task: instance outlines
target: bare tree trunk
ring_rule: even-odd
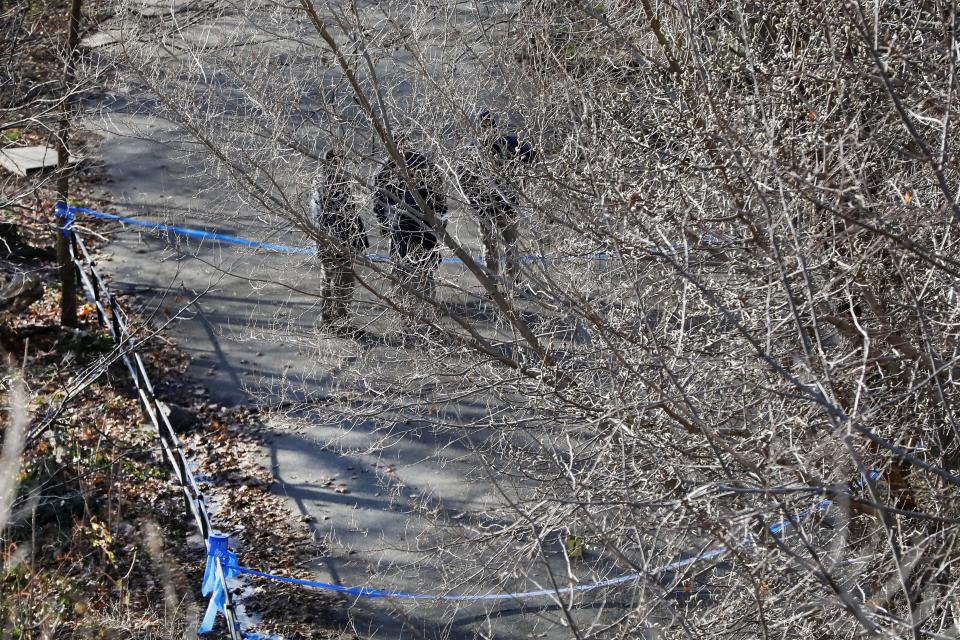
[[[82,0],[72,0],[70,10],[68,29],[67,56],[64,71],[64,96],[63,113],[57,138],[58,168],[60,172],[57,185],[58,200],[66,204],[69,196],[69,151],[67,147],[70,126],[69,111],[73,81]],[[57,256],[60,274],[62,295],[61,306],[61,325],[69,327],[77,327],[77,291],[75,274],[70,254],[69,238],[58,225],[57,234]]]

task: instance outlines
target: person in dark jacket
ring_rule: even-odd
[[[535,159],[535,152],[529,143],[521,142],[516,135],[501,133],[492,114],[485,110],[480,113],[478,119],[479,136],[473,155],[460,167],[459,174],[461,185],[469,203],[477,215],[484,249],[485,265],[491,273],[499,275],[501,271],[501,261],[505,262],[506,271],[515,284],[519,279],[520,269],[518,252],[520,214],[519,199],[515,186],[518,164],[532,164]]]
[[[422,154],[411,149],[406,136],[397,136],[394,141],[403,159],[403,166],[399,165],[391,158],[386,161],[375,179],[374,212],[382,233],[390,237],[390,254],[394,264],[394,273],[402,284],[412,285],[429,298],[434,294],[435,273],[441,261],[439,240],[437,230],[446,226],[447,208],[443,176],[437,167]]]
[[[355,283],[354,258],[368,249],[369,243],[363,222],[352,200],[351,182],[347,174],[344,157],[335,150],[329,150],[324,156],[322,166],[314,181],[310,203],[311,213],[318,230],[317,254],[323,270],[321,316],[324,321],[334,323],[342,321],[346,318]]]

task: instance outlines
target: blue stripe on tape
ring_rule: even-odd
[[[225,234],[215,233],[197,229],[151,222],[117,215],[81,207],[69,206],[58,202],[55,206],[55,214],[65,219],[64,234],[72,225],[76,214],[81,214],[89,217],[142,227],[155,231],[169,233],[204,240],[209,240],[229,244],[248,247],[269,252],[310,255],[316,254],[316,248],[263,242],[245,239]],[[614,253],[600,252],[596,253],[570,256],[555,254],[520,256],[520,262],[526,264],[537,262],[555,262],[571,260],[587,260],[606,261],[619,257]],[[378,254],[370,254],[365,257],[372,262],[389,262],[391,257]],[[462,259],[455,257],[442,258],[442,264],[463,264]],[[483,258],[475,255],[472,259],[478,264],[484,264]]]
[[[814,513],[824,510],[831,506],[834,502],[830,499],[825,499],[794,515],[788,520],[784,520],[769,527],[770,532],[774,535],[778,535],[789,526],[805,519]],[[880,472],[876,470],[871,470],[868,475],[870,481],[875,481],[880,477]],[[853,484],[853,489],[859,489],[865,486],[866,482],[862,479]]]
[[[237,556],[228,547],[228,536],[212,531],[208,537],[208,552],[201,590],[202,595],[211,597],[204,616],[198,629],[198,634],[208,633],[213,630],[218,613],[225,612],[227,596],[225,583],[226,579],[236,576]],[[223,579],[217,572],[217,564],[218,560]]]
[[[313,254],[317,252],[315,248],[261,242],[244,239],[233,236],[184,227],[156,223],[117,215],[80,207],[68,207],[62,203],[56,203],[55,208],[56,215],[70,219],[78,213],[91,217],[100,219],[120,222],[125,224],[147,228],[155,231],[172,233],[183,236],[254,248],[272,252],[276,252],[300,254]]]
[[[378,589],[370,587],[351,587],[316,581],[275,575],[239,565],[236,555],[232,553],[225,557],[230,575],[245,574],[273,581],[331,591],[360,598],[386,598],[452,602],[514,600],[583,592],[638,581],[646,575],[670,573],[697,563],[722,556],[730,550],[725,546],[718,546],[696,556],[672,562],[657,568],[646,574],[631,574],[595,582],[563,588],[507,593],[475,594],[456,594],[452,595],[412,593]],[[813,514],[826,509],[834,503],[831,499],[825,499],[796,514],[768,527],[768,532],[777,537],[791,526],[795,526]],[[869,473],[870,481],[876,480],[880,474],[877,470]],[[745,544],[751,542],[754,538],[749,534],[742,539]],[[860,481],[853,486],[860,489],[865,483]]]
[[[331,591],[348,595],[367,598],[389,598],[453,602],[458,601],[485,601],[530,598],[592,590],[639,580],[642,576],[638,574],[624,576],[607,580],[565,588],[511,593],[438,595],[439,594],[422,594],[378,589],[369,587],[346,587],[334,584],[275,575],[236,565],[230,568],[239,573],[251,575],[274,581]]]
[[[453,602],[517,600],[589,591],[639,581],[646,575],[654,575],[673,572],[696,563],[721,556],[729,550],[725,546],[720,546],[693,557],[673,562],[655,569],[647,574],[631,574],[585,584],[562,588],[548,589],[520,592],[481,594],[422,594],[378,589],[369,587],[349,587],[316,581],[286,577],[259,571],[236,564],[230,567],[231,573],[247,574],[273,581],[330,591],[363,598],[385,598]]]

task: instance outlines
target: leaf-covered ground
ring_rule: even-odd
[[[145,422],[123,366],[115,363],[77,393],[77,387],[99,369],[114,347],[107,333],[98,326],[93,306],[81,306],[79,331],[59,327],[59,291],[50,269],[43,298],[10,323],[8,335],[25,337],[10,353],[4,383],[4,404],[9,407],[11,383],[20,378],[26,386],[32,428],[43,427],[24,450],[12,523],[1,537],[3,568],[0,583],[0,635],[26,638],[53,637],[168,637],[193,628],[205,605],[198,593],[204,558],[202,544],[159,449],[153,427]],[[161,399],[174,407],[184,444],[211,503],[216,527],[231,534],[244,564],[292,576],[309,577],[299,566],[325,552],[304,523],[294,519],[280,498],[268,491],[273,477],[261,466],[260,423],[255,411],[244,407],[222,407],[208,401],[205,388],[183,377],[188,359],[162,334],[146,338],[140,349]],[[262,622],[252,630],[295,638],[332,637],[334,623],[329,595],[245,579],[236,590],[252,620]],[[133,314],[134,335],[150,336],[149,323]]]
[[[18,487],[7,526],[0,531],[0,638],[165,638],[191,636],[206,606],[199,593],[204,561],[204,547],[160,450],[153,428],[145,419],[122,364],[104,365],[114,347],[91,305],[80,306],[78,330],[60,327],[60,286],[52,249],[57,230],[52,212],[57,174],[39,174],[24,178],[0,171],[0,223],[14,223],[18,239],[42,251],[18,256],[15,245],[0,243],[0,268],[5,282],[26,276],[42,284],[42,296],[23,311],[0,313],[0,353],[2,357],[0,440],[7,437],[15,386],[24,389],[30,434],[17,468]],[[325,551],[303,523],[293,519],[280,499],[268,491],[272,478],[260,465],[259,424],[255,410],[210,404],[203,386],[184,378],[187,357],[156,329],[150,309],[135,313],[136,301],[120,295],[160,398],[176,407],[185,445],[212,505],[216,527],[231,534],[245,564],[289,575],[307,575],[298,567]],[[60,118],[57,105],[68,0],[20,0],[0,6],[0,30],[10,55],[0,74],[0,147],[51,144]],[[243,580],[237,590],[253,631],[291,638],[334,637],[331,600],[326,594]],[[71,154],[85,158],[70,171],[70,203],[98,208],[94,192],[109,180],[96,160],[97,137],[75,130],[69,138]],[[91,33],[110,10],[107,2],[85,2],[80,36]],[[90,247],[104,252],[110,226],[78,225]],[[83,91],[96,91],[96,78],[84,77]]]

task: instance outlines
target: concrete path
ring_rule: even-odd
[[[227,246],[181,242],[130,228],[115,234],[104,270],[111,275],[118,290],[136,291],[144,307],[161,315],[181,314],[168,333],[193,358],[187,373],[209,387],[212,401],[226,405],[255,402],[272,407],[292,406],[297,409],[274,422],[264,458],[277,478],[276,491],[290,499],[291,517],[308,516],[317,532],[329,540],[331,552],[314,566],[317,580],[408,591],[441,592],[451,588],[468,593],[534,588],[549,584],[544,568],[534,561],[508,586],[488,580],[502,564],[516,561],[507,548],[497,557],[476,557],[476,550],[435,550],[461,527],[480,528],[506,520],[504,496],[523,490],[507,483],[497,489],[471,451],[483,432],[461,437],[435,433],[414,418],[385,434],[377,421],[352,419],[342,392],[355,383],[342,373],[365,362],[376,363],[379,375],[404,376],[406,360],[418,357],[417,350],[384,342],[316,337],[318,272],[308,257],[250,252]],[[237,195],[217,189],[185,155],[181,130],[146,114],[147,96],[133,89],[106,97],[99,105],[103,118],[93,118],[86,124],[104,136],[101,152],[112,180],[108,187],[110,204],[124,214],[260,239],[269,231],[272,240],[306,245],[302,237],[265,228],[262,221],[245,213]],[[387,638],[550,637],[565,621],[563,611],[548,599],[522,603],[515,601],[489,604],[394,604],[382,600],[347,602],[348,624],[366,636]],[[475,226],[469,216],[454,210],[451,227],[479,254]],[[488,409],[466,401],[443,409],[468,419]],[[444,277],[464,279],[462,267],[444,267]],[[590,620],[598,614],[586,606],[578,615]],[[559,559],[556,569],[563,576],[566,570]],[[97,226],[80,220],[78,226]],[[368,327],[375,336],[379,325]]]
[[[483,579],[483,558],[438,555],[432,548],[439,543],[435,529],[451,537],[460,525],[491,525],[504,520],[502,498],[473,456],[471,442],[435,433],[417,421],[391,430],[388,447],[380,424],[349,419],[349,406],[330,402],[339,390],[337,372],[356,359],[393,363],[397,377],[404,373],[403,359],[419,357],[415,350],[332,338],[314,344],[315,298],[275,285],[253,287],[246,278],[274,270],[303,275],[285,281],[305,291],[316,291],[316,269],[302,257],[241,252],[231,247],[189,247],[133,229],[117,232],[109,248],[111,259],[102,265],[119,291],[135,291],[144,307],[164,317],[179,312],[182,316],[167,332],[193,358],[187,373],[210,388],[211,401],[225,405],[256,402],[269,407],[292,402],[299,410],[273,424],[264,460],[277,478],[276,491],[289,498],[292,518],[308,516],[312,527],[329,541],[330,555],[315,562],[316,579],[346,585],[434,593],[454,588],[466,593],[498,591],[505,587]],[[171,133],[164,125],[114,113],[113,131],[104,131],[102,153],[112,178],[110,204],[121,212],[179,224],[203,225],[205,204],[228,196],[207,191],[201,200],[193,197],[199,187],[186,172],[178,173],[175,147],[118,133],[127,122],[155,141]],[[349,602],[349,625],[368,637],[401,638],[415,630],[424,637],[535,637],[562,623],[562,611],[546,598],[525,605],[516,601],[472,605],[404,603],[400,607],[382,600]],[[547,584],[542,568],[533,563],[529,569],[534,582],[518,579],[506,588],[524,590]],[[487,408],[465,402],[444,408],[470,421]],[[240,220],[235,228],[218,228],[223,232],[251,232]],[[473,580],[463,578],[463,573],[482,570]],[[505,559],[490,559],[491,573]],[[309,412],[310,402],[320,402],[322,407]],[[79,227],[97,225],[80,220]]]

